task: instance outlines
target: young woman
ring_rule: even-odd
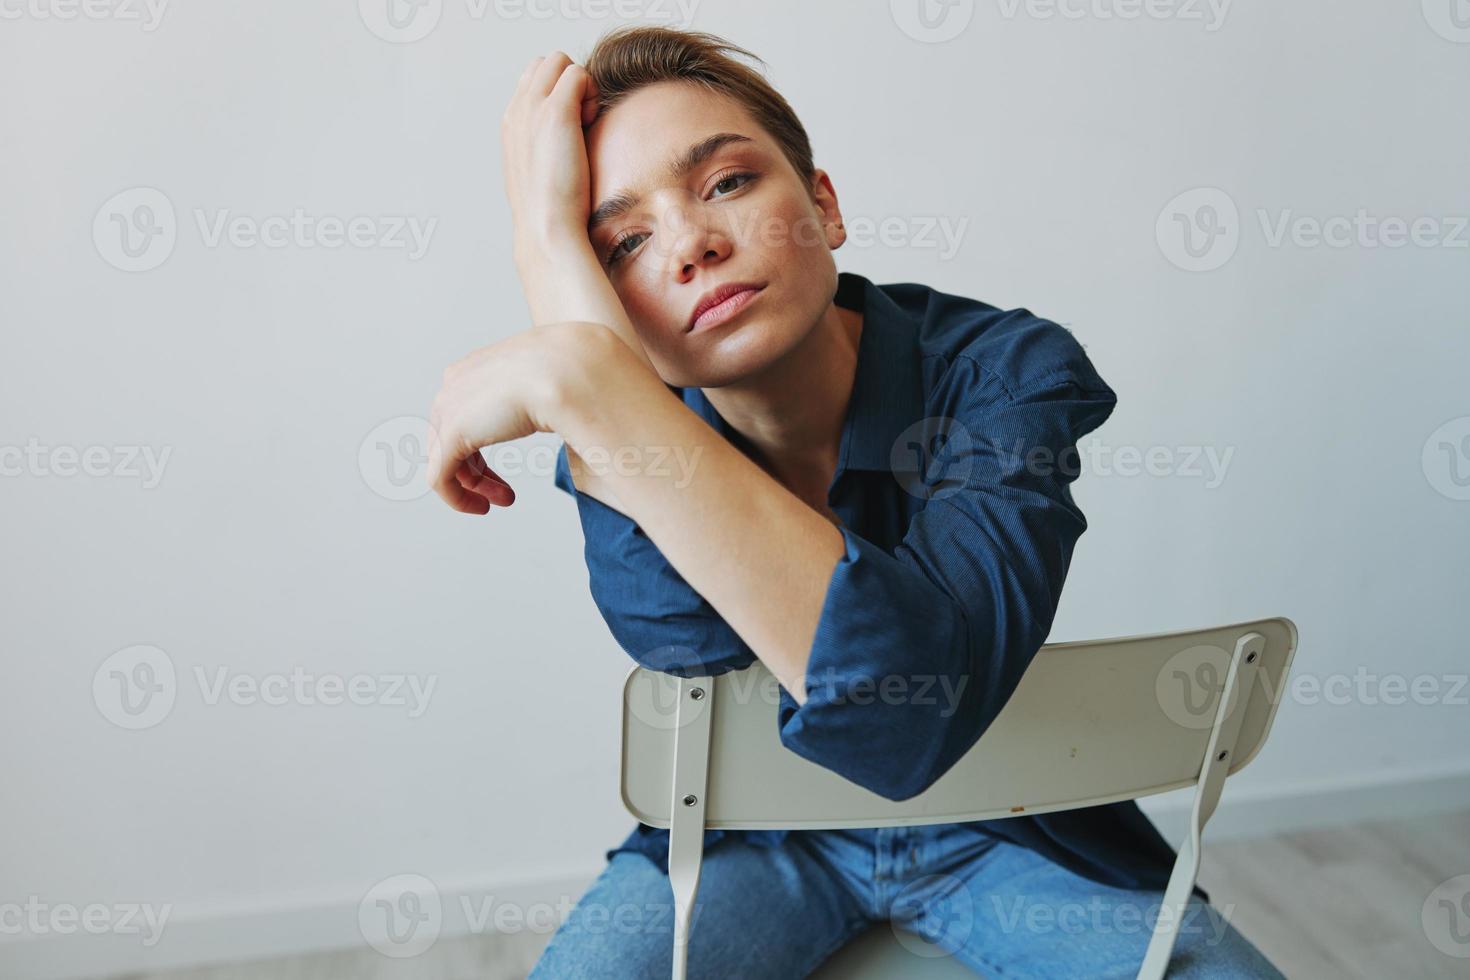
[[[786,747],[892,800],[922,793],[973,745],[1004,704],[1050,629],[1073,548],[1087,523],[1071,496],[1078,440],[1106,420],[1117,400],[1068,331],[1023,309],[1007,311],[915,284],[883,285],[836,269],[832,254],[847,237],[831,176],[814,166],[806,132],[786,101],[737,56],[750,54],[708,34],[638,26],[605,34],[581,67],[559,51],[528,65],[501,123],[517,265],[535,325],[450,367],[431,413],[430,472],[434,489],[457,510],[478,515],[514,502],[512,489],[486,466],[477,449],[544,430],[564,438],[555,483],[577,499],[593,596],[620,645],[643,665],[689,676],[742,668],[759,659],[780,682],[779,734]],[[1031,817],[870,830],[709,832],[688,960],[691,977],[801,977],[873,922],[892,921],[935,943],[984,976],[1133,977],[1142,958],[1174,854],[1132,802]],[[533,978],[658,977],[670,973],[673,905],[665,861],[667,832],[638,824],[550,941]],[[1172,977],[1280,976],[1198,890],[1175,951]]]

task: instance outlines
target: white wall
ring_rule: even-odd
[[[47,976],[358,941],[356,908],[376,882],[405,872],[433,879],[450,908],[460,893],[572,897],[632,824],[616,800],[615,693],[628,664],[589,600],[574,505],[543,472],[514,479],[519,503],[482,521],[454,514],[431,495],[395,502],[381,464],[362,470],[391,419],[425,413],[445,363],[528,325],[512,267],[499,161],[498,116],[524,63],[557,47],[579,58],[613,18],[445,0],[433,30],[412,44],[380,39],[352,3],[169,3],[156,24],[67,13],[67,0],[1,0],[0,446],[12,448],[0,487],[5,685],[0,686],[0,904],[170,908],[165,937],[0,934],[0,974]],[[703,1],[692,23],[754,49],[805,121],[853,229],[892,218],[895,240],[848,243],[838,264],[881,282],[914,280],[1052,317],[1072,327],[1121,401],[1093,445],[1178,451],[1172,476],[1126,476],[1088,460],[1076,494],[1089,517],[1052,640],[1131,634],[1287,614],[1302,632],[1296,674],[1431,677],[1438,704],[1385,704],[1372,677],[1339,705],[1287,697],[1267,749],[1226,795],[1263,804],[1239,826],[1258,830],[1291,813],[1436,805],[1465,791],[1466,689],[1463,608],[1470,508],[1432,432],[1468,432],[1470,133],[1463,115],[1470,47],[1442,4],[1190,2],[1180,16],[1121,18],[1119,0],[1048,5],[979,0],[950,10],[953,40],[919,41],[907,5]],[[400,248],[209,245],[196,217],[290,215],[297,207],[314,218],[434,221],[422,257]],[[403,704],[209,703],[195,672],[260,679],[298,669],[345,680],[410,676],[437,685],[418,718]],[[160,649],[176,671],[173,708],[147,728],[122,728],[109,656],[140,644]],[[1414,218],[1434,245],[1272,245],[1267,232],[1280,218],[1352,216]],[[175,211],[176,242],[157,268],[126,273],[111,213],[133,214],[139,186],[160,190]],[[1214,187],[1239,211],[1198,272],[1167,233],[1206,199],[1173,197]],[[15,455],[90,446],[102,476],[60,475],[67,463]],[[128,475],[128,446],[168,454],[159,481]],[[1212,448],[1226,470],[1191,476],[1186,447]],[[926,235],[930,217],[960,235],[957,251]],[[679,8],[639,0],[653,18]]]

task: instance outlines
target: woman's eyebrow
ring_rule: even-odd
[[[738,143],[755,143],[751,138],[738,133],[724,132],[711,135],[691,145],[682,153],[675,156],[665,167],[666,179],[670,182],[677,182],[725,146]],[[641,201],[641,195],[623,188],[599,204],[592,210],[588,223],[588,233],[595,231],[597,227],[630,211]]]

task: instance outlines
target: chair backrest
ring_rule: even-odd
[[[675,805],[675,748],[679,735],[711,710],[702,810],[704,827],[734,829],[870,827],[994,819],[1114,802],[1196,785],[1216,724],[1219,700],[1234,651],[1245,637],[1260,636],[1252,684],[1232,697],[1223,721],[1238,725],[1226,770],[1234,774],[1251,761],[1268,735],[1297,642],[1296,626],[1287,618],[1273,618],[1205,629],[1045,645],[1039,650],[1009,701],[973,748],[925,792],[904,801],[890,801],[793,753],[780,744],[777,726],[778,682],[761,663],[714,677],[684,678],[636,667],[627,676],[623,693],[621,793],[626,809],[642,823],[667,828]],[[697,681],[710,695],[693,701],[680,695]],[[928,696],[945,697],[936,687]]]
[[[1298,638],[1295,624],[1281,617],[1198,630],[1043,645],[1008,702],[971,750],[924,792],[903,801],[890,801],[789,751],[780,743],[778,725],[779,688],[762,664],[717,676],[684,678],[640,668],[631,669],[623,690],[621,793],[625,807],[642,823],[670,829],[669,870],[675,905],[673,980],[684,980],[706,829],[810,829],[941,823],[1004,818],[1108,803],[1193,786],[1195,793],[1188,836],[1179,851],[1138,976],[1140,980],[1162,980],[1199,870],[1203,832],[1228,775],[1250,763],[1269,733]]]

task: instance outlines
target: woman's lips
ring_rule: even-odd
[[[752,301],[765,287],[747,289],[732,295],[720,303],[707,309],[696,319],[689,332],[693,334],[718,325],[732,318]]]

